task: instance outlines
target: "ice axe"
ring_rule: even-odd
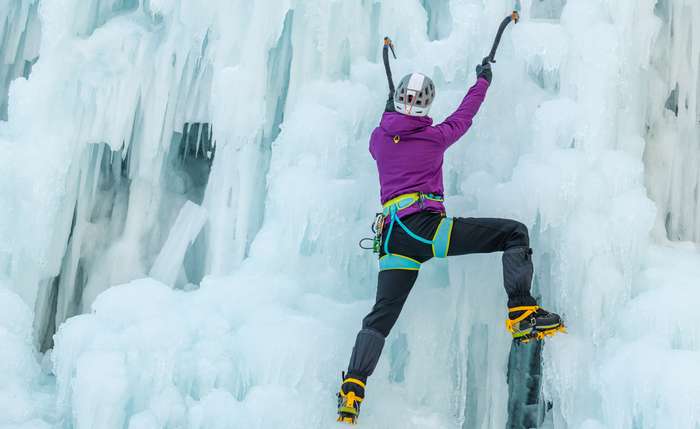
[[[387,78],[390,91],[390,97],[393,97],[395,90],[392,74],[389,61],[389,51],[390,49],[395,60],[397,58],[395,52],[393,43],[389,37],[384,37],[383,56],[383,61]]]
[[[488,63],[494,63],[496,62],[495,58],[498,47],[499,47],[502,36],[506,28],[511,22],[518,23],[520,19],[519,11],[520,9],[520,2],[521,1],[517,0],[514,8],[513,12],[502,21],[499,27],[493,44],[490,52],[488,56],[484,58],[482,64],[485,65]]]
[[[519,11],[521,10],[520,0],[516,0],[513,12],[502,21],[498,29],[497,34],[490,52],[488,56],[484,58],[482,65],[496,62],[495,57],[503,34],[506,28],[511,22],[518,23],[520,19]],[[394,96],[395,90],[392,74],[389,61],[389,52],[390,50],[395,60],[397,58],[395,53],[393,41],[388,37],[384,37],[383,56],[383,61],[389,87],[390,91],[390,98]]]

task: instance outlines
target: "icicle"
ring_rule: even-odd
[[[171,229],[167,239],[153,265],[149,273],[150,276],[168,285],[175,286],[175,282],[182,267],[183,260],[187,251],[197,237],[205,223],[207,216],[206,210],[188,200],[180,211],[176,220]]]

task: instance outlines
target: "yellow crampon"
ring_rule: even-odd
[[[339,416],[337,420],[338,422],[345,423],[353,425],[357,424],[356,419],[357,419],[356,415],[355,417],[347,417]]]
[[[359,413],[359,406],[363,399],[351,391],[347,393],[344,392],[341,384],[341,388],[338,394],[339,399],[338,414],[337,421],[343,423],[356,424]],[[356,384],[364,389],[365,385],[362,381],[352,378],[348,378],[343,381],[343,384],[350,382]]]
[[[539,306],[521,306],[519,307],[509,308],[509,313],[520,311],[524,311],[521,315],[515,319],[508,318],[506,321],[506,326],[507,330],[516,335],[516,330],[519,331],[519,323],[524,320],[539,309]]]
[[[529,342],[534,339],[538,340],[542,340],[546,337],[551,337],[558,333],[567,333],[566,327],[562,324],[556,328],[545,330],[539,331],[535,331],[535,332],[527,335],[518,340],[520,344],[525,344]]]
[[[531,326],[521,330],[520,327],[520,322],[525,320],[540,308],[539,306],[520,306],[520,307],[509,308],[509,313],[520,311],[524,313],[514,319],[508,318],[505,323],[508,331],[512,333],[514,339],[521,343],[527,343],[534,339],[539,340],[543,340],[545,337],[552,336],[559,332],[566,333],[566,329],[562,322],[557,325],[549,327],[544,327],[544,329],[535,329]]]

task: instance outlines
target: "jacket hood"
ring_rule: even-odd
[[[380,124],[380,128],[388,134],[399,134],[406,135],[421,131],[426,127],[431,126],[433,122],[432,118],[427,116],[423,117],[418,117],[406,115],[396,112],[385,112],[382,117]]]

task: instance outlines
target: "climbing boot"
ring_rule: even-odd
[[[339,393],[337,394],[338,400],[338,417],[336,421],[355,425],[360,412],[360,405],[364,398],[365,392],[365,384],[363,380],[349,376],[347,378],[344,372],[342,375],[342,382]]]
[[[541,340],[548,336],[552,336],[559,332],[566,332],[565,328],[559,315],[547,311],[537,306],[521,306],[517,307],[509,308],[509,316],[506,322],[506,326],[516,341],[522,343],[526,343],[534,339]]]

